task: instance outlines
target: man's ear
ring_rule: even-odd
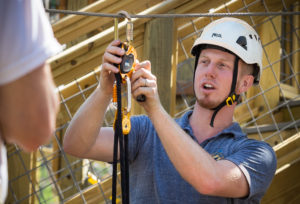
[[[245,75],[241,77],[240,81],[238,83],[237,90],[236,88],[236,93],[239,95],[245,92],[253,85],[254,79],[253,75],[249,74],[245,74]]]

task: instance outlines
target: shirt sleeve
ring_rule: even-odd
[[[263,196],[270,184],[275,173],[277,164],[275,152],[273,150],[271,146],[264,142],[255,140],[246,140],[248,141],[238,145],[238,150],[234,151],[236,152],[225,159],[229,160],[236,164],[241,170],[244,174],[248,182],[250,191],[246,199],[252,198],[250,197],[255,197],[259,200]]]
[[[0,1],[0,86],[18,79],[32,71],[41,65],[50,57],[63,49],[54,37],[51,25],[46,16],[41,0],[10,0],[8,1]]]
[[[129,162],[133,162],[137,156],[140,150],[145,142],[146,138],[148,134],[151,123],[150,119],[146,116],[145,115],[141,115],[139,116],[135,116],[131,117],[131,130],[128,136],[129,137],[128,140]]]

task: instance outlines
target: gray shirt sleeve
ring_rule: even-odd
[[[145,142],[147,133],[149,130],[149,126],[151,126],[152,125],[150,120],[147,116],[143,115],[139,115],[141,116],[135,116],[131,117],[131,130],[128,136],[129,136],[128,140],[129,162],[133,162],[137,155],[138,155],[139,151]]]
[[[269,186],[275,173],[277,164],[275,152],[273,150],[271,146],[264,142],[255,140],[247,140],[244,142],[242,142],[236,145],[237,149],[236,149],[235,153],[225,158],[226,159],[236,164],[241,170],[244,174],[248,182],[249,187],[250,191],[248,196],[246,198],[256,197],[260,199],[264,194]]]

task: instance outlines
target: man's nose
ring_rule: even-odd
[[[216,76],[216,71],[217,67],[216,64],[212,63],[208,63],[210,64],[206,67],[208,68],[204,70],[206,70],[205,75],[206,77],[211,78],[215,78]]]

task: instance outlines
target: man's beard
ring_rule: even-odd
[[[197,103],[200,105],[198,106],[200,106],[207,109],[213,109],[217,107],[221,102],[217,101],[212,101],[208,99],[205,97],[201,99],[200,99],[196,96]]]

